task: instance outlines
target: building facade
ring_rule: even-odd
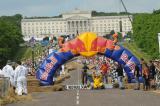
[[[24,40],[27,40],[33,37],[40,40],[46,36],[53,36],[75,34],[76,34],[78,30],[79,33],[88,32],[94,32],[98,34],[96,35],[102,36],[108,33],[110,33],[111,30],[115,30],[113,31],[118,32],[120,31],[120,20],[122,23],[122,32],[125,32],[132,31],[132,26],[130,21],[129,20],[128,16],[98,16],[92,17],[91,13],[90,11],[86,11],[74,10],[74,11],[62,14],[62,18],[46,18],[28,19],[22,19],[21,24],[22,33],[24,37]],[[131,18],[132,20],[132,16],[130,16]]]

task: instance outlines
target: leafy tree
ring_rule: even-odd
[[[160,14],[160,9],[156,10],[153,10],[153,14]]]
[[[134,40],[138,47],[140,47],[142,51],[147,53],[148,54],[153,58],[157,58],[158,56],[158,44],[157,33],[159,33],[160,31],[160,14],[154,14],[154,11],[153,14],[144,14],[146,13],[140,14],[136,14],[134,15],[133,26],[133,34]]]
[[[8,59],[11,60],[14,56],[14,55],[18,49],[19,48],[19,44],[23,41],[21,33],[20,23],[22,16],[19,14],[17,14],[13,16],[4,16],[0,17],[0,58],[1,56],[0,61],[0,67],[5,64]]]

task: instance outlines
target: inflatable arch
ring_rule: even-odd
[[[80,35],[76,38],[68,42],[64,43],[62,48],[59,51],[51,53],[42,63],[38,70],[37,71],[36,76],[39,81],[40,81],[41,85],[45,85],[44,86],[53,84],[53,77],[57,69],[63,64],[67,61],[71,59],[76,56],[82,55],[87,57],[96,55],[98,53],[104,55],[109,58],[114,59],[112,60],[119,62],[117,63],[122,64],[124,65],[124,69],[129,78],[134,78],[134,75],[133,75],[136,64],[137,65],[141,71],[141,68],[140,61],[128,50],[121,46],[115,44],[115,42],[111,40],[103,38],[103,37],[96,36],[96,34],[91,32],[87,32]]]

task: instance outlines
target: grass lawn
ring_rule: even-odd
[[[18,50],[17,51],[17,52],[14,58],[15,62],[17,60],[22,60],[29,59],[30,58],[31,60],[32,56],[32,48],[30,47],[22,47]],[[34,49],[34,56],[37,57],[42,53],[43,49],[44,48],[39,45],[36,45]],[[38,52],[39,52],[39,53],[38,54]]]
[[[124,42],[126,43],[123,43],[123,46],[132,52],[136,57],[140,59],[140,58],[144,58],[147,62],[148,61],[152,58],[150,56],[143,52],[137,47],[135,43],[131,42],[133,43]]]

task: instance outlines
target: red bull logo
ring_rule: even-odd
[[[55,65],[57,61],[54,57],[50,57],[51,62],[47,64],[46,65],[45,72],[42,74],[41,79],[43,80],[47,80],[48,74],[51,70],[54,65]]]
[[[62,49],[60,49],[61,52],[65,52],[70,50],[72,53],[76,55],[77,54],[79,54],[83,56],[89,57],[97,54],[98,53],[104,53],[106,49],[107,48],[111,50],[113,50],[115,47],[114,42],[111,40],[106,39],[102,37],[97,37],[97,35],[96,34],[91,32],[86,32],[88,33],[84,33],[80,35],[75,39],[71,41],[64,44]]]

